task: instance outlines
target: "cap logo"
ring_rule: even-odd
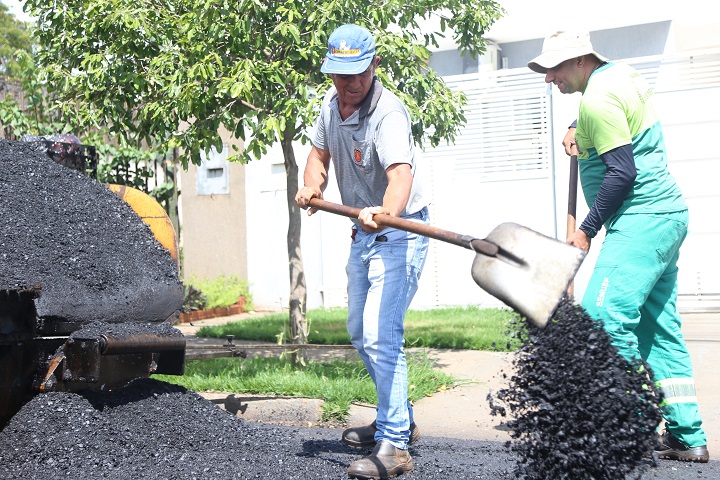
[[[325,60],[321,66],[321,73],[336,74],[355,75],[366,71],[375,56],[375,42],[373,36],[366,28],[351,24],[347,24],[337,28],[330,36],[328,43],[328,48]]]
[[[332,47],[331,52],[334,55],[344,57],[355,57],[361,55],[361,48],[350,48],[347,44],[345,40],[342,40],[339,47]]]

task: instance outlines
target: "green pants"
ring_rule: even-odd
[[[678,260],[680,248],[687,234],[688,215],[687,211],[662,214],[625,214],[617,218],[608,229],[594,270],[583,298],[582,306],[592,317],[601,321],[621,355],[631,361],[641,358],[647,362],[654,374],[654,379],[664,392],[663,413],[667,428],[676,438],[689,447],[706,445],[706,437],[698,410],[691,361],[681,330],[681,319],[676,309]]]

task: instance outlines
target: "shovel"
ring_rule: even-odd
[[[566,239],[576,232],[576,214],[577,198],[578,176],[578,164],[577,155],[571,155],[570,162],[569,187],[568,196],[568,207],[567,220]],[[567,292],[569,298],[574,298],[574,280],[571,280]]]
[[[514,223],[504,223],[495,228],[484,240],[444,230],[432,226],[382,214],[376,214],[373,218],[378,225],[410,232],[463,247],[477,252],[471,270],[473,279],[483,289],[525,317],[534,325],[540,328],[545,326],[559,305],[585,256],[584,251]],[[333,203],[314,198],[309,201],[309,207],[351,218],[358,218],[361,209]]]

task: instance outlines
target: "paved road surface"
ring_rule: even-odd
[[[502,423],[502,419],[491,415],[486,399],[488,393],[495,392],[506,384],[502,375],[510,372],[512,355],[507,353],[445,350],[428,350],[428,354],[435,360],[437,367],[461,380],[460,386],[423,399],[415,405],[416,421],[422,430],[424,438],[413,451],[418,470],[430,468],[424,463],[423,458],[433,458],[442,451],[443,462],[465,464],[469,447],[478,462],[487,462],[486,470],[492,472],[511,471],[506,462],[514,463],[504,445],[510,438]],[[720,384],[715,366],[720,365],[720,314],[684,314],[684,332],[694,364],[699,403],[709,441],[711,460],[708,464],[686,464],[663,460],[658,467],[649,469],[642,478],[672,479],[701,478],[720,478],[720,423]],[[237,415],[253,422],[269,424],[278,421],[284,429],[288,424],[317,426],[321,404],[316,401],[294,401],[240,396],[239,402],[246,409]],[[374,418],[373,405],[354,405],[351,409],[348,424],[359,425],[370,423]],[[325,439],[339,438],[340,430],[311,427],[303,430],[303,434]],[[466,466],[470,478],[503,478],[495,477],[473,476],[472,472],[484,471]],[[323,353],[328,356],[353,355],[353,351]],[[241,317],[237,316],[213,320],[221,324]],[[220,403],[226,394],[207,395]],[[188,326],[179,326],[188,336],[194,331]],[[416,472],[406,478],[427,478]],[[455,441],[458,458],[452,460]]]

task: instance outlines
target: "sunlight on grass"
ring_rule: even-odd
[[[250,360],[224,359],[189,361],[186,366],[186,373],[183,377],[161,376],[163,380],[197,391],[213,390],[231,393],[237,393],[311,397],[324,399],[323,420],[344,420],[353,402],[375,404],[377,400],[374,386],[360,360],[349,361],[309,362],[303,367],[280,358],[254,358]],[[426,348],[440,348],[503,351],[514,351],[519,342],[511,336],[511,324],[518,319],[517,314],[509,310],[471,306],[407,311],[405,339],[408,348],[409,396],[413,402],[435,392],[457,385],[457,381],[450,376],[433,369],[433,362],[428,358]],[[244,340],[276,343],[288,339],[288,313],[282,313],[250,318],[218,326],[206,326],[199,329],[197,337],[225,338],[233,334],[237,340]],[[309,333],[308,342],[312,344],[331,345],[346,345],[350,343],[346,328],[347,308],[310,310],[307,315]]]
[[[194,391],[218,391],[222,392],[320,398],[324,400],[323,421],[345,419],[353,402],[376,404],[377,400],[374,385],[360,360],[338,360],[318,362],[310,361],[303,367],[281,358],[255,358],[243,360],[227,358],[187,361],[184,376],[156,375],[152,377],[166,382],[180,385]],[[433,369],[433,362],[424,354],[408,355],[409,397],[412,402],[438,391],[454,386],[457,382],[450,376]]]
[[[517,315],[512,311],[494,308],[480,308],[471,306],[424,310],[411,310],[407,313],[405,325],[406,347],[445,348],[496,351],[513,351],[517,346],[517,341],[510,336],[510,322],[516,319]],[[197,333],[198,337],[224,338],[228,335],[234,335],[236,339],[262,341],[276,343],[279,338],[285,339],[289,338],[288,325],[288,314],[284,313],[246,319],[224,325],[202,327]],[[309,329],[308,342],[312,344],[334,345],[349,344],[349,336],[346,330],[347,309],[343,308],[310,310],[306,315]]]

